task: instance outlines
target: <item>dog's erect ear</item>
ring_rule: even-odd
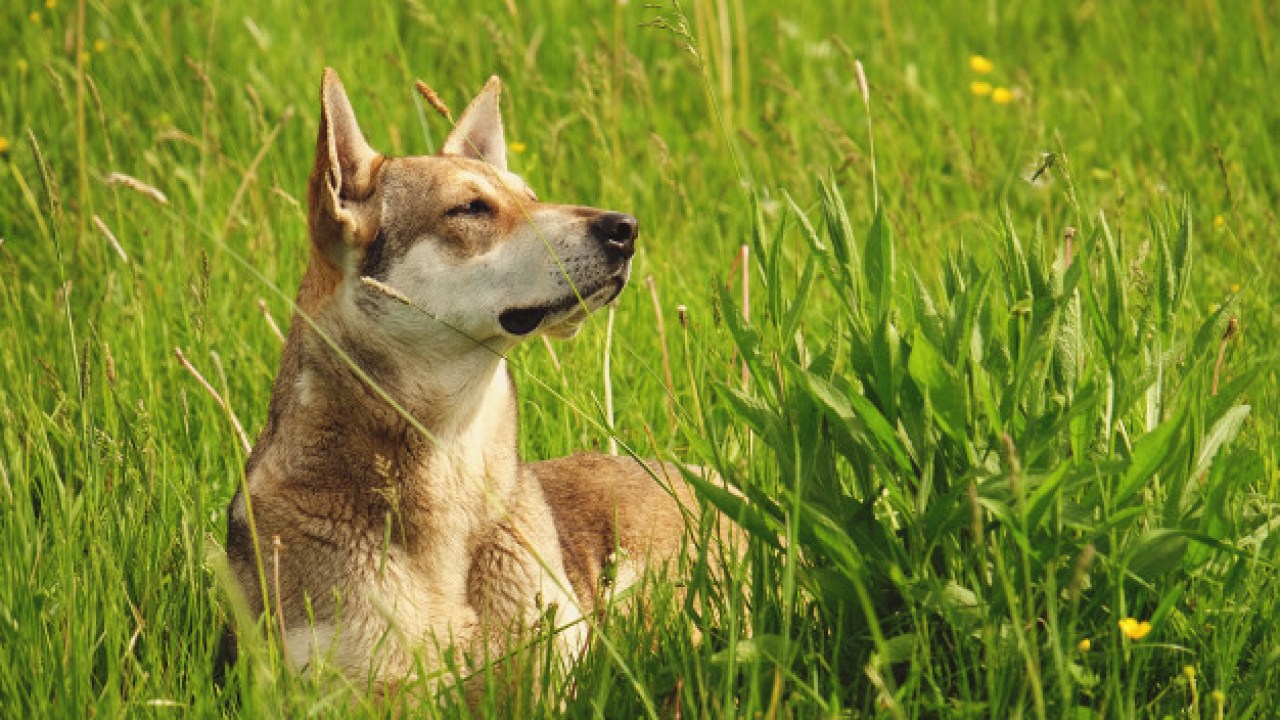
[[[441,153],[458,155],[484,161],[501,170],[507,170],[505,140],[499,106],[501,82],[497,76],[493,76],[465,110],[443,145]]]
[[[321,117],[317,140],[315,165],[312,172],[309,194],[313,222],[318,222],[317,230],[322,232],[336,224],[341,231],[344,240],[351,242],[361,234],[358,219],[344,203],[365,199],[373,190],[373,178],[382,157],[367,143],[361,132],[349,100],[337,74],[332,68],[325,68],[321,93]]]

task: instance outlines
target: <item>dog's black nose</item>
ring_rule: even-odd
[[[626,258],[632,257],[634,253],[634,245],[638,232],[638,221],[633,216],[616,212],[604,212],[591,221],[590,228],[592,234],[603,243],[610,250]]]

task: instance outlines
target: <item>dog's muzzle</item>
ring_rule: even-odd
[[[606,211],[599,214],[589,222],[588,228],[590,235],[605,249],[607,265],[616,267],[615,271],[593,287],[579,288],[572,294],[559,301],[543,305],[509,309],[499,315],[499,322],[504,331],[515,336],[525,336],[535,331],[549,319],[566,320],[572,318],[575,327],[591,312],[616,298],[628,281],[630,260],[635,253],[635,241],[638,234],[638,220],[633,216],[618,212]]]
[[[618,296],[625,285],[629,274],[625,265],[622,271],[606,280],[597,287],[570,296],[561,301],[547,305],[506,310],[499,315],[499,323],[506,332],[515,336],[525,336],[538,329],[549,317],[558,316],[568,317],[578,314],[579,322],[596,309],[610,302]]]

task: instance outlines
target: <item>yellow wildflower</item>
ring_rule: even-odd
[[[991,96],[994,103],[1003,105],[1013,102],[1015,98],[1013,93],[1010,89],[1003,87],[997,87],[992,90]]]
[[[1091,648],[1091,640],[1087,637],[1080,640],[1077,646],[1078,651],[1082,653],[1088,652]]]
[[[7,154],[9,149],[10,145],[8,138],[4,136],[0,136],[0,154]]]
[[[1134,641],[1138,641],[1144,638],[1150,631],[1152,627],[1149,621],[1140,621],[1131,617],[1126,617],[1118,622],[1118,625],[1124,635]]]
[[[44,4],[46,8],[51,10],[57,8],[57,0],[45,0],[45,4]]]
[[[32,23],[36,24],[40,24],[41,20],[41,13],[33,11],[29,14],[29,18]]]
[[[1229,289],[1230,293],[1235,294],[1240,292],[1241,286],[1237,283],[1233,283]]]
[[[527,148],[526,143],[517,141],[509,142],[509,148],[513,154],[521,154],[525,152]]]
[[[970,90],[973,95],[978,96],[986,96],[991,94],[993,90],[991,83],[983,81],[974,81],[970,83]]]
[[[1221,228],[1225,226],[1225,218],[1222,214],[1217,214],[1213,219],[1213,226],[1216,228]]]
[[[972,71],[981,74],[985,74],[991,72],[994,68],[994,63],[986,57],[979,55],[972,55],[969,59],[969,66]]]
[[[1219,689],[1215,689],[1210,693],[1210,697],[1215,704],[1220,708],[1225,704],[1226,696],[1224,692]]]
[[[24,74],[28,71],[29,66],[28,62],[23,58],[18,58],[15,64],[17,69],[20,74]]]
[[[94,41],[93,46],[93,50],[96,52],[101,53],[106,51],[108,47],[107,41],[100,39]]]
[[[1182,671],[1189,681],[1194,681],[1196,674],[1196,670],[1194,666],[1188,664],[1183,667]]]

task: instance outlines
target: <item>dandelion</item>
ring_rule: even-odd
[[[1217,214],[1213,219],[1213,225],[1215,229],[1220,229],[1224,227],[1226,223],[1225,217],[1221,214]]]
[[[108,45],[106,41],[102,39],[97,39],[93,44],[93,49],[95,52],[102,53],[106,51],[108,47]]]
[[[1077,645],[1077,650],[1082,653],[1088,652],[1091,648],[1091,642],[1090,638],[1085,638],[1081,639]]]
[[[970,91],[973,95],[981,97],[990,95],[993,91],[993,87],[991,83],[984,81],[974,81],[969,84]]]
[[[997,87],[992,90],[991,97],[993,102],[1002,105],[1008,104],[1014,101],[1015,97],[1013,91],[1004,87]]]
[[[1219,709],[1225,704],[1226,696],[1224,692],[1219,689],[1215,689],[1210,694],[1210,698]]]
[[[1235,294],[1239,293],[1240,289],[1241,289],[1241,285],[1237,283],[1233,283],[1229,288],[1230,293]]]
[[[1194,681],[1196,675],[1196,671],[1194,666],[1190,665],[1185,665],[1182,669],[1183,674],[1187,677],[1188,681]]]
[[[29,14],[29,18],[31,22],[37,25],[41,23],[41,13],[34,11]]]
[[[524,153],[527,149],[526,143],[517,141],[513,141],[509,143],[509,148],[511,152],[518,155]]]
[[[52,10],[57,7],[57,0],[45,0],[44,5],[46,9]]]
[[[972,71],[981,74],[985,74],[991,72],[994,68],[994,63],[986,57],[979,55],[972,55],[969,59],[969,66]]]
[[[8,153],[10,145],[8,138],[4,136],[0,136],[0,156]]]
[[[1138,641],[1144,638],[1150,631],[1152,627],[1149,621],[1140,621],[1131,617],[1126,617],[1118,622],[1118,625],[1124,635],[1134,641]]]
[[[28,62],[23,58],[18,58],[15,64],[19,74],[24,74],[28,71],[29,66]]]

